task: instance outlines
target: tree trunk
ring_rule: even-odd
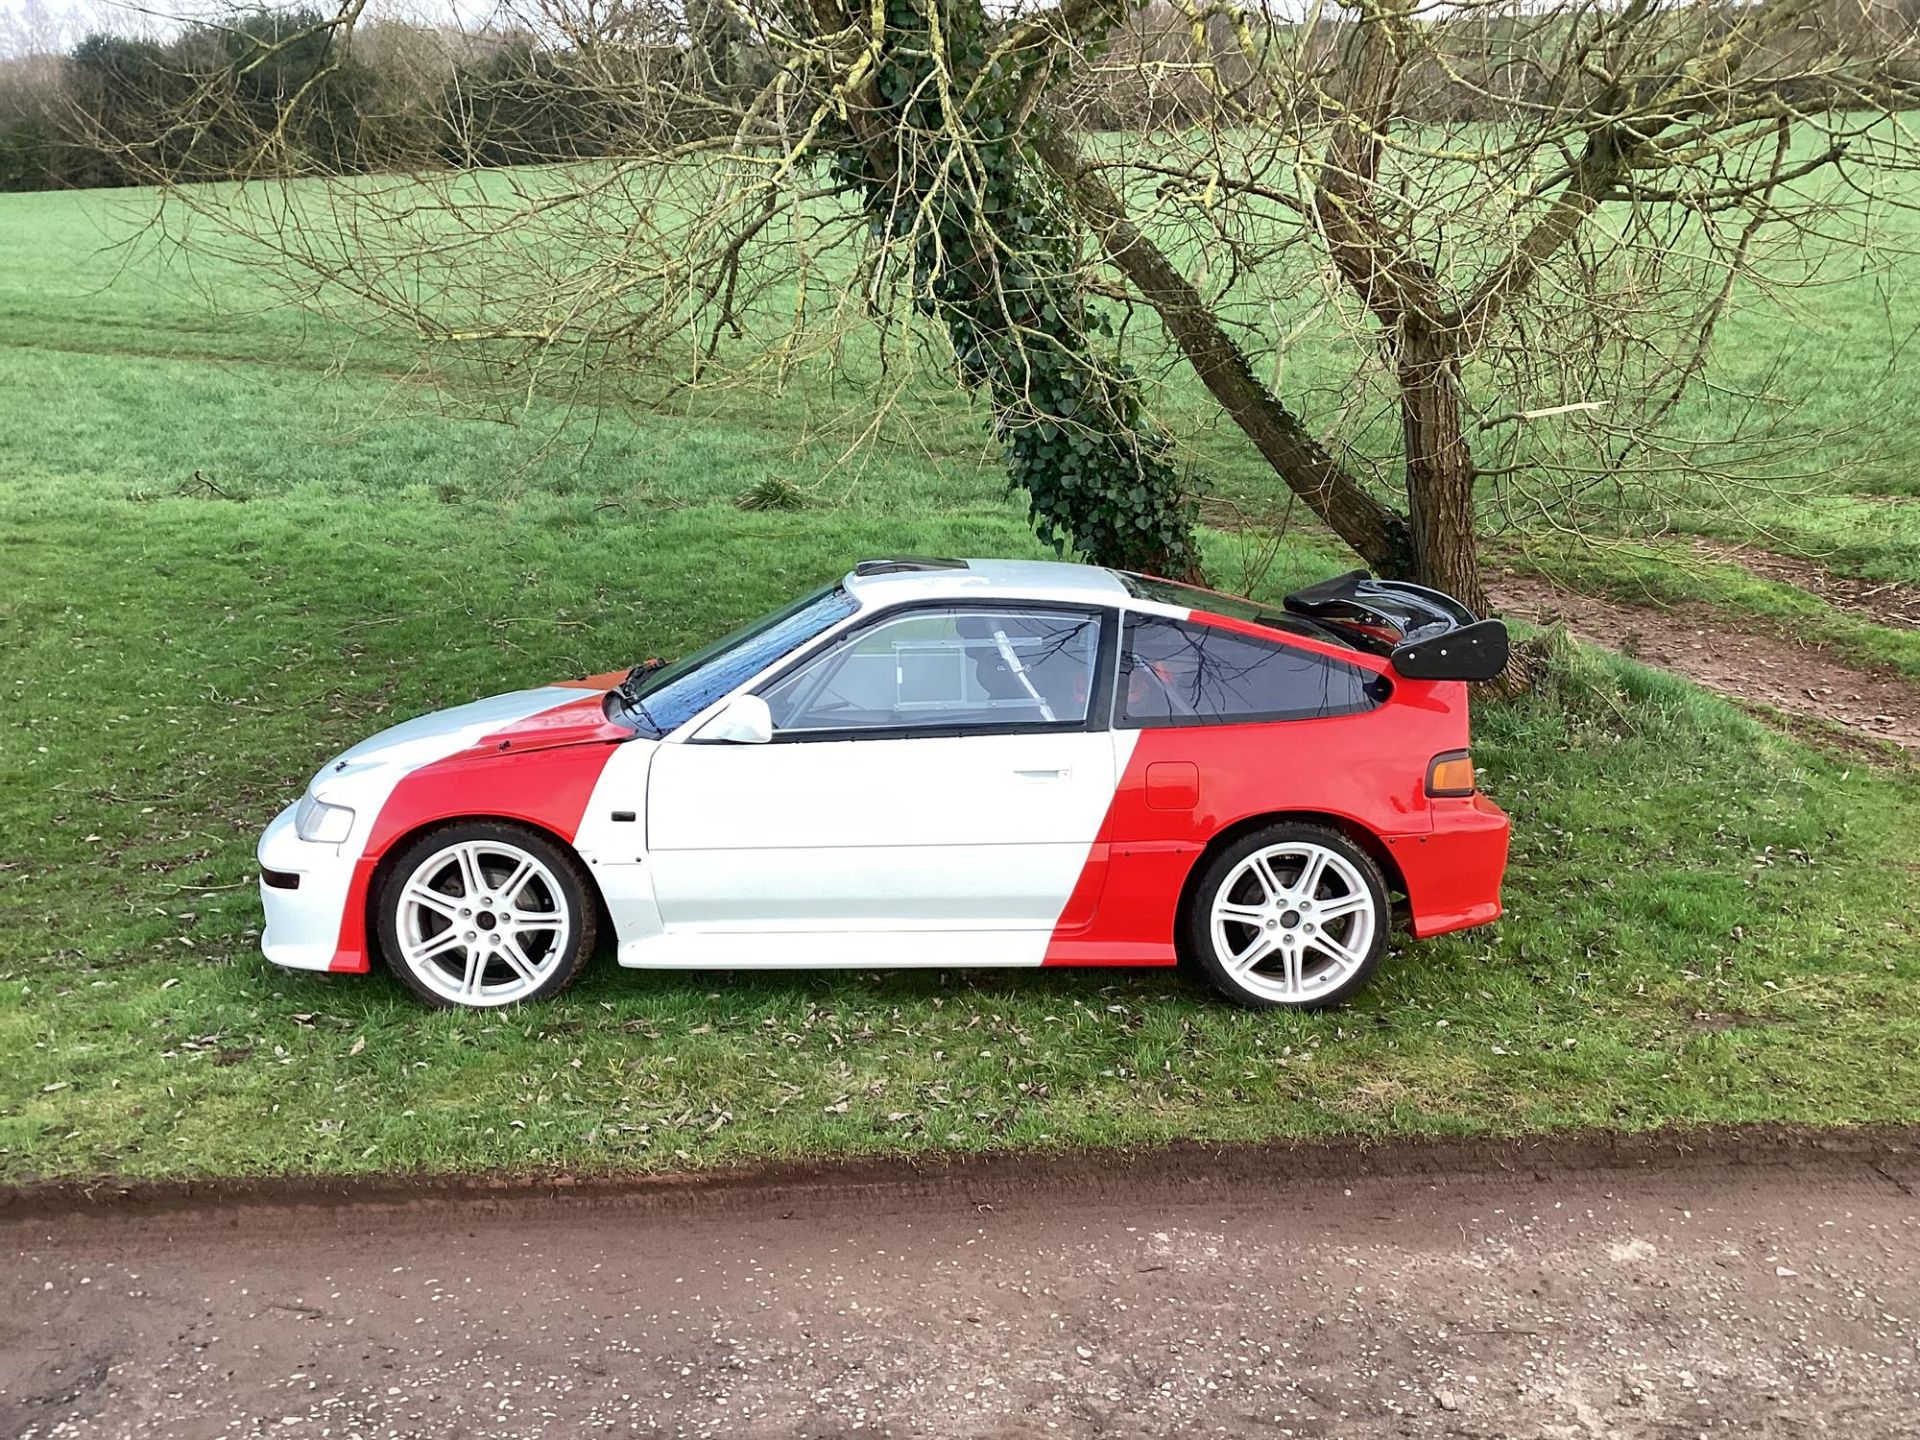
[[[1360,485],[1254,375],[1245,354],[1198,292],[1153,241],[1130,220],[1118,195],[1086,164],[1071,141],[1059,132],[1038,126],[1030,142],[1035,153],[1061,182],[1076,210],[1093,226],[1109,259],[1156,313],[1203,383],[1284,482],[1373,569],[1389,576],[1407,576],[1413,564],[1407,523]]]
[[[1397,338],[1396,371],[1401,394],[1406,480],[1414,553],[1414,578],[1420,583],[1445,591],[1479,614],[1488,614],[1488,601],[1477,563],[1474,496],[1475,468],[1463,429],[1457,358],[1446,335],[1409,320]]]

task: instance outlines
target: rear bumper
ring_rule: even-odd
[[[1433,828],[1430,833],[1386,838],[1389,849],[1398,864],[1406,884],[1413,934],[1422,939],[1495,921],[1502,914],[1501,885],[1508,853],[1511,821],[1488,797],[1477,793],[1471,797],[1433,800]]]

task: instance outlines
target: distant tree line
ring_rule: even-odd
[[[733,127],[735,113],[776,73],[776,59],[725,0],[678,0],[669,6],[634,6],[592,32],[539,36],[531,29],[461,30],[379,19],[344,30],[313,10],[256,9],[161,40],[95,33],[65,53],[0,60],[0,191],[144,184],[155,178],[215,180],[270,173],[350,174],[422,168],[471,168],[572,161],[679,143]],[[1100,54],[1075,56],[1060,107],[1089,130],[1175,130],[1269,103],[1258,52],[1289,26],[1249,35],[1252,11],[1155,0],[1130,11]],[[1517,46],[1518,13],[1465,7],[1445,22],[1453,51],[1508,55],[1508,63],[1468,79],[1440,60],[1423,59],[1428,75],[1408,77],[1424,118],[1440,123],[1490,118],[1513,104],[1550,103],[1551,65],[1537,62],[1555,43],[1554,26],[1531,20]],[[1863,49],[1920,21],[1920,0],[1825,0],[1822,30],[1856,38]],[[1333,73],[1325,97],[1343,106],[1332,58],[1343,28],[1337,21],[1316,31]],[[1819,103],[1817,76],[1786,99]]]
[[[467,32],[376,20],[347,35],[315,11],[259,9],[218,24],[198,24],[167,40],[92,33],[65,54],[0,61],[0,191],[137,185],[163,174],[177,181],[245,178],[262,172],[350,174],[428,167],[470,168],[570,161],[617,153],[648,129],[678,136],[700,133],[703,113],[723,118],[733,97],[764,85],[767,76],[715,0],[713,13],[686,38],[640,34],[590,48],[542,42],[526,31]],[[687,103],[662,110],[662,90],[683,90]]]

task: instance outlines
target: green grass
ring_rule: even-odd
[[[258,958],[252,839],[326,756],[379,727],[436,705],[687,648],[875,551],[1038,554],[964,400],[919,394],[880,449],[840,465],[860,398],[815,377],[776,396],[580,415],[537,395],[514,428],[480,420],[407,374],[406,353],[251,304],[245,275],[165,270],[141,255],[117,278],[97,251],[124,199],[35,195],[0,203],[0,913],[0,1178],[571,1167],[678,1168],[760,1157],[1213,1138],[1466,1133],[1752,1121],[1856,1123],[1910,1119],[1920,1107],[1919,781],[1810,749],[1669,678],[1591,653],[1562,656],[1550,689],[1518,706],[1479,708],[1477,753],[1517,824],[1507,920],[1497,928],[1397,950],[1360,1003],[1329,1016],[1248,1015],[1165,973],[660,976],[600,966],[559,1002],[510,1016],[427,1013],[388,979],[283,975]],[[1311,535],[1283,540],[1209,533],[1209,560],[1220,583],[1276,590],[1344,563]],[[795,483],[802,508],[742,510],[739,495]],[[1855,534],[1863,567],[1899,553],[1883,528]],[[1249,465],[1230,474],[1251,500],[1276,503]],[[1218,434],[1187,437],[1201,453],[1232,451]]]

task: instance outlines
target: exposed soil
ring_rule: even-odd
[[[1794,718],[1823,722],[1867,741],[1889,742],[1920,754],[1920,682],[1863,671],[1823,650],[1768,629],[1765,621],[1733,622],[1706,605],[1688,604],[1658,609],[1572,593],[1539,578],[1504,571],[1491,595],[1503,613],[1542,623],[1560,622],[1579,637],[1671,670],[1732,698],[1770,707]],[[1920,629],[1920,582],[1866,580],[1835,574],[1816,563],[1755,547],[1696,537],[1690,543],[1702,557],[1806,590],[1845,610],[1891,628]],[[1202,500],[1202,522],[1228,532],[1311,528],[1311,512],[1246,506],[1225,497],[1209,496]],[[1857,497],[1905,502],[1908,497]]]
[[[363,1204],[110,1205],[0,1224],[0,1436],[803,1436],[1284,1436],[1640,1437],[1912,1434],[1920,1386],[1920,1153],[1898,1138],[1817,1148],[1659,1142],[1561,1165],[1552,1146],[1476,1147],[1479,1165],[1445,1175],[1408,1165],[1307,1153],[1226,1151],[1214,1169],[1199,1146],[1133,1161],[968,1161],[883,1182],[870,1164],[850,1179],[655,1182],[629,1191]]]
[[[1696,553],[1716,562],[1738,566],[1764,578],[1785,583],[1821,597],[1833,605],[1890,628],[1920,629],[1920,582],[1869,580],[1835,574],[1813,562],[1753,547],[1696,537],[1691,543]]]
[[[1757,623],[1734,623],[1703,605],[1684,604],[1665,609],[1638,607],[1561,590],[1541,580],[1506,573],[1492,590],[1501,612],[1541,623],[1560,622],[1577,636],[1675,672],[1731,697],[1770,706],[1789,714],[1819,720],[1920,753],[1920,681],[1870,674],[1842,663],[1823,650],[1770,632]]]

